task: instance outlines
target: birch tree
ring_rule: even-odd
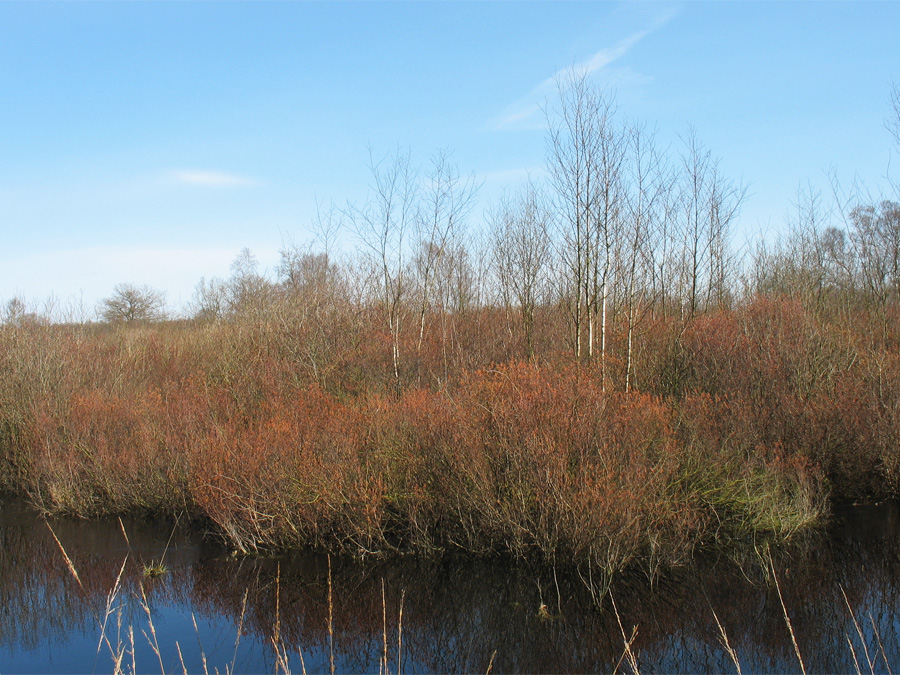
[[[399,152],[376,162],[370,149],[369,167],[373,181],[368,201],[361,207],[349,205],[347,211],[357,236],[364,246],[366,258],[372,271],[376,297],[382,309],[390,335],[394,384],[398,393],[402,390],[401,373],[401,334],[404,302],[408,284],[406,277],[407,251],[416,193],[415,176],[410,166],[410,154]]]
[[[717,162],[700,142],[692,128],[688,133],[682,158],[682,191],[681,202],[683,213],[681,233],[684,241],[680,279],[683,319],[688,320],[712,304],[725,305],[729,296],[728,279],[731,273],[730,230],[744,197],[744,192],[724,177]]]
[[[457,247],[456,243],[465,232],[465,219],[473,207],[478,188],[473,177],[461,178],[457,167],[451,163],[448,151],[440,150],[432,157],[431,170],[424,182],[415,220],[416,247],[415,266],[419,297],[417,353],[421,351],[425,333],[428,310],[433,300],[436,273],[441,268],[447,268],[450,262],[448,252]]]
[[[589,360],[595,358],[595,327],[599,321],[600,337],[599,352],[604,381],[611,274],[620,231],[621,171],[624,154],[623,135],[615,123],[616,110],[612,98],[588,81],[587,75],[573,72],[558,82],[559,98],[556,114],[549,123],[547,171],[555,193],[561,228],[561,258],[567,270],[566,289],[572,333],[572,345],[576,360],[580,361],[585,351]]]

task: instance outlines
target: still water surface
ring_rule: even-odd
[[[735,672],[712,613],[719,618],[744,672],[800,671],[775,585],[765,579],[760,567],[717,556],[650,581],[645,575],[622,576],[612,588],[621,628],[608,597],[598,610],[581,580],[499,563],[395,561],[390,564],[360,564],[350,559],[332,558],[333,651],[338,672],[378,672],[387,639],[388,667],[396,672],[399,646],[403,672],[511,672],[626,672],[623,634],[638,629],[632,645],[641,672]],[[52,527],[80,577],[77,583],[45,522],[17,501],[0,501],[0,673],[112,672],[114,653],[123,652],[123,668],[143,672],[273,672],[277,666],[271,640],[277,631],[295,673],[330,671],[328,558],[318,555],[233,559],[224,549],[189,532],[138,520],[120,521],[52,520]],[[848,672],[870,670],[866,650],[876,672],[900,669],[900,510],[897,503],[837,508],[830,524],[813,542],[776,557],[778,578],[804,664],[809,671]],[[142,576],[142,567],[161,558],[168,572],[155,579]],[[545,604],[550,618],[538,611]]]

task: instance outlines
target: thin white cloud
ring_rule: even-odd
[[[257,184],[257,181],[240,175],[220,171],[198,170],[176,170],[171,172],[172,177],[178,182],[184,184],[207,187],[220,187],[224,188],[235,187],[245,187]]]
[[[658,17],[650,28],[638,31],[621,40],[613,46],[604,48],[596,52],[584,61],[559,70],[536,86],[526,95],[506,108],[491,125],[494,130],[514,129],[534,129],[543,127],[543,121],[538,114],[542,109],[543,102],[554,93],[561,78],[571,73],[577,76],[588,76],[603,70],[609,70],[609,66],[622,58],[645,37],[663,25],[673,16],[671,12]],[[642,81],[632,74],[631,80]]]
[[[541,104],[531,99],[537,98],[542,89],[538,87],[527,96],[508,107],[500,117],[496,121],[493,128],[498,130],[508,128],[525,126],[529,128],[532,126],[529,122],[533,122],[534,118],[541,109]]]
[[[570,68],[563,68],[559,70],[538,85],[535,91],[543,91],[556,88],[556,83],[570,72],[577,77],[583,77],[602,69],[622,58],[639,42],[654,30],[650,28],[630,35],[613,46],[602,49],[585,61],[576,64]]]

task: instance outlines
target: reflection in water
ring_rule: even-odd
[[[597,672],[623,668],[623,634],[638,628],[633,645],[641,671],[734,671],[713,616],[714,610],[746,672],[799,670],[776,589],[760,567],[712,557],[649,582],[642,574],[622,578],[612,587],[621,627],[608,597],[597,610],[581,579],[498,563],[471,563],[451,559],[363,565],[346,558],[331,559],[335,658],[339,671],[377,671],[387,642],[388,667],[395,672],[400,646],[403,672],[485,672],[491,663],[493,672]],[[158,640],[165,671],[202,671],[204,655],[209,669],[271,672],[276,668],[272,640],[276,633],[288,650],[294,672],[301,671],[300,649],[308,672],[329,671],[328,559],[319,555],[232,559],[227,552],[186,532],[137,520],[126,521],[127,542],[117,521],[53,520],[53,528],[79,573],[82,587],[74,580],[46,524],[14,501],[0,505],[0,672],[109,672],[113,653],[124,648],[123,666],[145,671],[161,667],[149,641]],[[876,670],[886,670],[879,637],[889,664],[900,668],[900,642],[894,617],[900,613],[897,504],[874,507],[845,507],[837,512],[828,533],[806,547],[777,557],[774,565],[805,664],[810,671],[855,671],[849,638],[863,670],[870,670],[847,604],[854,610]],[[155,580],[143,576],[142,566],[163,557],[168,572]],[[109,598],[125,560],[121,591]],[[98,645],[104,619],[109,642]],[[549,618],[537,612],[546,603]]]

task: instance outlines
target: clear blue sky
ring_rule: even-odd
[[[403,146],[423,163],[438,148],[449,148],[460,170],[484,181],[472,225],[503,188],[543,170],[545,150],[544,118],[538,106],[552,90],[545,84],[567,66],[592,64],[592,79],[614,89],[623,114],[656,125],[660,142],[675,149],[690,124],[730,177],[749,189],[737,235],[780,229],[801,182],[828,189],[824,171],[833,165],[844,182],[858,177],[874,191],[884,189],[893,141],[884,127],[892,81],[900,83],[900,2],[438,3],[0,2],[0,303],[18,294],[35,310],[52,293],[64,304],[78,297],[90,308],[119,282],[146,283],[166,291],[173,308],[187,302],[199,277],[227,276],[230,262],[245,245],[255,252],[264,267],[274,268],[282,241],[307,239],[316,201],[363,200],[367,183],[367,145],[384,154]]]

